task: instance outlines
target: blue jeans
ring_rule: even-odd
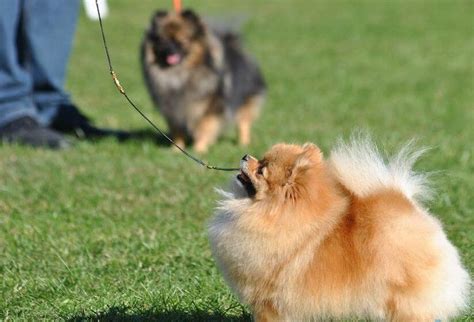
[[[70,104],[69,98],[63,87],[65,75],[79,10],[79,0],[0,0],[0,126],[21,116],[31,116],[46,127],[51,122],[59,106],[65,104]]]

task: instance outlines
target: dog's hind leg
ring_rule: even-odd
[[[253,122],[258,116],[262,105],[263,105],[264,97],[261,93],[248,98],[244,104],[239,107],[237,111],[236,118],[238,128],[239,136],[239,144],[243,146],[250,144],[251,138],[251,126]]]
[[[253,317],[255,322],[281,322],[285,321],[278,313],[272,304],[266,302],[261,304],[253,310],[254,312]]]

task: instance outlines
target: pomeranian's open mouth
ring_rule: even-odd
[[[251,180],[246,173],[242,170],[241,171],[237,176],[237,178],[241,184],[242,184],[248,195],[250,197],[254,196],[256,194],[256,190]]]

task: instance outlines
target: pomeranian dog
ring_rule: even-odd
[[[258,115],[264,100],[266,86],[262,75],[255,61],[244,52],[238,35],[232,32],[219,32],[211,30],[192,10],[185,10],[180,13],[168,13],[160,10],[154,14],[143,41],[141,58],[143,71],[146,84],[153,100],[166,119],[173,139],[182,148],[190,138],[194,143],[194,149],[198,152],[206,152],[210,145],[214,143],[228,121],[235,121],[238,127],[240,144],[249,145],[251,125]]]
[[[299,145],[279,144],[273,146],[260,161],[246,154],[241,161],[241,172],[234,181],[230,191],[221,193],[223,197],[209,229],[212,250],[226,281],[244,303],[249,305],[256,321],[307,321],[352,318],[397,321],[443,321],[460,313],[467,304],[469,293],[470,277],[462,265],[457,251],[447,238],[439,221],[420,203],[428,194],[425,176],[413,172],[411,167],[420,153],[405,148],[389,162],[385,162],[369,139],[353,139],[348,143],[340,143],[332,150],[328,159],[324,159],[320,149],[312,144]]]

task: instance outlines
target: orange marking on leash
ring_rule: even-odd
[[[182,5],[181,0],[173,0],[173,3],[174,9],[176,13],[180,13],[182,8]]]

